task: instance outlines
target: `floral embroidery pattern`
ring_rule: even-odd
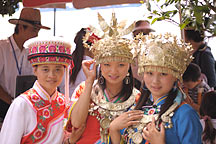
[[[34,102],[35,106],[39,108],[40,106],[44,106],[45,102],[38,96],[34,94],[31,96],[31,100]]]
[[[45,53],[46,51],[46,46],[45,45],[41,45],[39,48],[39,52],[41,53]]]
[[[34,143],[35,139],[37,139],[41,138],[43,133],[42,130],[38,129],[34,132],[34,133],[32,137]]]
[[[39,129],[36,129],[31,137],[31,138],[33,142],[38,139],[40,139],[43,135],[44,131],[45,133],[45,129],[41,124],[41,123],[36,127]]]
[[[63,53],[65,52],[65,47],[63,46],[59,46],[59,51]]]
[[[54,115],[53,110],[53,109],[50,105],[48,109],[44,109],[41,116],[40,115],[40,119],[42,119],[44,121],[49,118],[51,118],[49,117]]]
[[[71,63],[71,61],[72,60],[66,59],[66,63]]]
[[[48,61],[54,61],[55,62],[56,61],[56,57],[50,57],[49,56]]]
[[[59,105],[64,105],[64,98],[59,96],[57,99],[58,106]]]
[[[143,106],[142,109],[145,115],[149,115],[158,114],[160,111],[160,106],[152,105],[154,106]]]
[[[32,53],[36,53],[37,51],[37,47],[33,47],[32,49]]]
[[[152,108],[148,110],[148,115],[153,115],[155,112],[155,108]]]
[[[44,109],[43,111],[43,115],[44,119],[51,117],[50,116],[50,111],[48,109]]]
[[[41,100],[39,96],[35,95],[32,95],[31,98],[33,102],[39,102]]]
[[[59,62],[65,62],[65,58],[59,58]]]
[[[67,47],[66,49],[67,53],[71,53],[71,49]]]
[[[39,61],[41,62],[45,62],[46,61],[46,57],[39,57]]]
[[[40,143],[41,141],[47,134],[50,124],[57,119],[62,115],[63,117],[66,112],[65,111],[64,97],[62,94],[58,93],[55,99],[51,101],[45,100],[41,97],[38,94],[35,89],[30,89],[30,90],[24,93],[31,102],[33,106],[37,113],[37,126],[27,135],[22,138],[22,142],[20,143]],[[54,112],[55,110],[55,114]]]
[[[49,52],[56,52],[56,46],[54,45],[50,45],[48,49],[49,49]]]
[[[31,62],[38,62],[38,59],[36,58],[34,59],[32,59]]]
[[[83,91],[83,90],[85,86],[85,84],[83,83],[81,84],[80,84],[79,88],[76,92],[75,94],[75,98],[78,99]]]

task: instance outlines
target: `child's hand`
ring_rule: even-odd
[[[161,124],[160,129],[160,131],[159,131],[156,129],[155,120],[153,116],[152,122],[147,125],[147,127],[143,129],[143,135],[144,139],[148,141],[149,143],[154,144],[165,144],[165,129],[163,125],[164,124]]]
[[[186,102],[188,104],[192,105],[194,103],[192,98],[188,95],[186,95],[185,103]]]
[[[83,124],[82,126],[77,129],[76,130],[73,126],[72,129],[72,133],[70,134],[70,138],[69,139],[71,144],[74,144],[79,140],[85,129],[85,125]]]
[[[129,111],[122,114],[116,118],[111,122],[110,127],[118,131],[124,128],[128,128],[126,127],[137,124],[141,121],[138,120],[141,119],[143,116],[143,112],[139,110],[132,110],[134,111]]]
[[[125,112],[118,117],[113,120],[110,125],[109,132],[110,132],[111,140],[113,144],[119,144],[120,142],[120,130],[124,128],[128,128],[126,127],[140,123],[139,118],[140,120],[143,116],[143,112],[139,110],[135,110],[131,111]]]
[[[86,80],[92,82],[95,80],[96,76],[96,67],[95,60],[84,60],[82,63],[82,65],[83,71],[86,77]],[[90,67],[93,63],[93,69],[90,69]]]

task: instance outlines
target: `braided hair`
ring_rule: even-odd
[[[162,104],[160,110],[158,119],[160,123],[161,121],[161,119],[160,119],[163,114],[167,111],[174,102],[174,100],[177,96],[178,92],[178,88],[174,89],[173,87],[169,92],[164,104]],[[137,110],[141,110],[143,106],[147,105],[147,103],[150,97],[151,92],[144,86],[145,88],[141,90],[141,95],[139,99],[135,108]]]

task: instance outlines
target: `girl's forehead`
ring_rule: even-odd
[[[38,66],[43,67],[65,67],[61,64],[41,64]]]
[[[116,61],[112,61],[108,62],[101,63],[103,64],[117,64],[121,63],[126,64],[130,64],[128,62]]]

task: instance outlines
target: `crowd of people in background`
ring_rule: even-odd
[[[8,144],[15,143],[29,143],[84,144],[88,143],[103,144],[118,144],[122,143],[139,144],[159,144],[187,143],[198,144],[216,144],[216,67],[215,60],[208,45],[205,41],[205,32],[195,30],[193,27],[189,26],[184,29],[184,42],[180,41],[170,33],[162,34],[156,34],[155,30],[151,28],[149,21],[145,20],[139,20],[127,27],[118,22],[114,12],[109,23],[98,13],[98,19],[103,35],[99,35],[96,28],[92,27],[80,28],[74,39],[75,48],[71,48],[71,44],[62,37],[39,37],[38,32],[42,29],[49,30],[50,28],[42,25],[40,11],[33,8],[23,8],[18,19],[10,19],[8,23],[15,24],[14,34],[5,40],[0,40],[0,123],[0,143]],[[28,89],[24,89],[24,93],[16,95],[17,83],[21,76],[37,76]],[[132,33],[133,38],[129,39],[123,36]],[[29,84],[22,80],[24,85]]]

